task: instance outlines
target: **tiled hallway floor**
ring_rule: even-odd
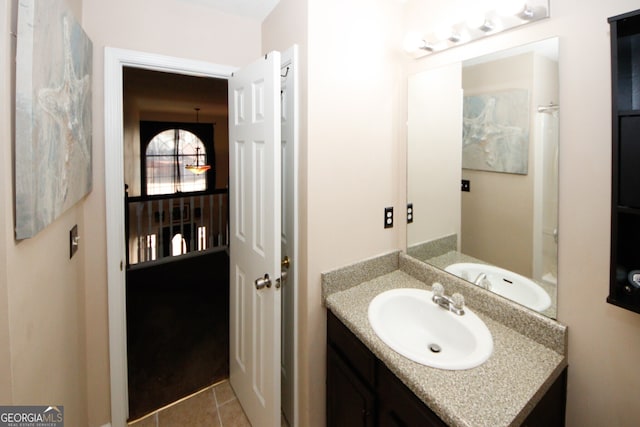
[[[144,418],[128,424],[133,427],[251,427],[251,426],[228,381],[227,380],[207,388],[179,402],[162,409]]]

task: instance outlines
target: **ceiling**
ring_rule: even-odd
[[[129,67],[125,67],[123,74],[123,89],[125,106],[136,104],[143,118],[147,113],[164,113],[196,117],[194,108],[200,108],[200,117],[213,116],[225,116],[228,110],[227,93],[227,80],[183,75]]]
[[[279,0],[179,0],[182,1],[194,2],[208,5],[216,9],[226,13],[257,19],[261,21],[268,15],[279,2]]]

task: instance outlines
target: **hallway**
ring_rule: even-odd
[[[183,256],[169,262],[153,263],[145,267],[132,268],[127,271],[127,335],[129,403],[129,419],[137,419],[229,377],[229,302],[228,254],[223,250],[214,250],[195,256]]]

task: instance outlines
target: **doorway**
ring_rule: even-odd
[[[229,283],[228,230],[228,123],[227,80],[168,73],[138,68],[123,67],[123,110],[125,205],[126,276],[127,352],[129,421],[136,420],[229,377]]]
[[[120,49],[105,48],[105,144],[106,194],[107,254],[111,392],[111,404],[112,426],[125,426],[128,413],[125,304],[126,298],[124,290],[126,257],[124,233],[125,228],[122,201],[124,197],[123,162],[123,129],[122,71],[124,67],[140,68],[178,74],[228,79],[236,68],[179,58]],[[291,310],[287,315],[289,319],[283,341],[284,347],[282,351],[295,356],[297,345],[297,296],[295,290],[297,280],[294,267],[288,278],[292,292],[289,297]],[[293,366],[287,366],[287,374],[291,380],[283,384],[282,393],[293,397],[297,396],[297,370],[295,357],[288,357]],[[295,161],[287,171],[294,193],[291,197],[294,227],[297,231],[297,164]],[[297,425],[298,410],[295,400],[291,406],[294,410],[289,419],[291,425]],[[291,66],[289,89],[297,84],[295,67]],[[290,254],[295,267],[297,259],[297,247],[292,246]],[[291,123],[293,134],[297,133],[297,117],[291,116],[296,118]],[[295,95],[288,101],[297,110]],[[295,58],[295,47],[290,54],[282,57]],[[293,234],[290,242],[295,242],[297,237]],[[295,91],[289,90],[289,95],[294,95]],[[298,144],[289,144],[292,149]]]

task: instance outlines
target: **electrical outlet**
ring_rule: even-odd
[[[470,192],[470,180],[464,180],[464,178],[461,182],[461,191],[466,192]]]
[[[384,209],[384,215],[385,217],[384,222],[384,228],[392,228],[393,226],[393,207],[388,207]]]
[[[407,223],[409,224],[413,222],[414,211],[413,210],[413,205],[412,203],[408,203],[407,206]]]

